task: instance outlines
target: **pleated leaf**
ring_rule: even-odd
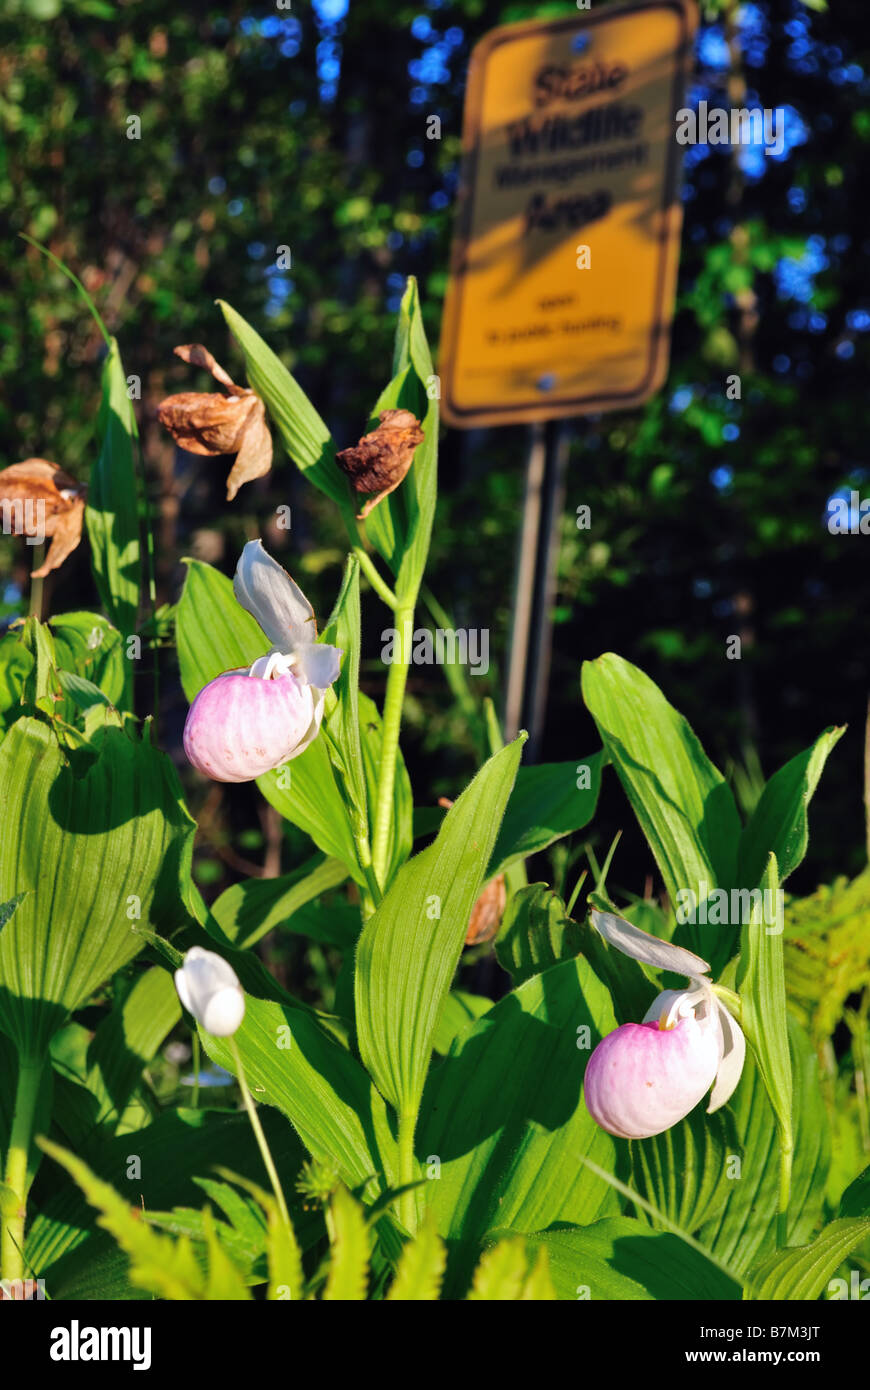
[[[400,1113],[413,1114],[419,1105],[439,1017],[462,951],[470,915],[478,895],[518,765],[523,739],[519,738],[487,762],[447,814],[435,842],[405,865],[361,934],[357,954],[355,980],[357,1034],[361,1057],[380,1091]]]
[[[733,1300],[740,1297],[740,1287],[719,1268],[672,1232],[656,1231],[634,1218],[622,1216],[601,1220],[583,1228],[567,1227],[537,1232],[527,1237],[549,1251],[551,1276],[560,1301],[616,1301]]]
[[[870,1218],[851,1219],[841,1218],[832,1222],[808,1245],[794,1249],[782,1250],[771,1256],[751,1271],[747,1279],[744,1297],[748,1299],[785,1301],[818,1299],[842,1262],[860,1243],[870,1236]]]
[[[504,818],[487,876],[492,876],[518,860],[539,852],[557,840],[586,826],[594,815],[600,788],[603,754],[598,752],[587,757],[568,762],[521,767]]]
[[[805,857],[808,841],[807,807],[817,785],[828,756],[845,731],[844,727],[833,727],[824,731],[813,746],[793,758],[775,773],[766,784],[758,803],[741,836],[738,861],[740,885],[751,888],[759,883],[766,869],[769,853],[776,856],[782,883]]]
[[[348,480],[335,462],[335,449],[327,427],[291,373],[251,326],[227,302],[217,301],[229,328],[244,353],[249,384],[265,403],[272,421],[277,426],[290,457],[306,478],[340,505],[350,509]]]
[[[583,958],[559,964],[527,981],[459,1035],[452,1052],[432,1070],[423,1099],[416,1149],[421,1162],[440,1161],[440,1178],[423,1184],[423,1198],[435,1217],[439,1231],[451,1246],[451,1296],[469,1275],[479,1243],[491,1230],[506,1228],[523,1232],[539,1230],[559,1220],[583,1225],[620,1208],[618,1198],[608,1186],[591,1180],[580,1158],[584,1155],[611,1171],[619,1161],[627,1165],[627,1146],[604,1132],[588,1114],[581,1094],[586,1063],[598,1041],[616,1026],[609,995]]]
[[[101,600],[114,625],[125,635],[136,630],[141,581],[141,559],[138,490],[134,451],[137,434],[135,420],[117,344],[113,338],[103,369],[103,394],[100,419],[103,446],[90,474],[86,521],[90,541],[92,569]]]
[[[639,669],[611,652],[583,665],[582,680],[583,697],[599,729],[606,754],[614,766],[660,870],[671,902],[677,904],[677,893],[686,889],[703,898],[715,887],[731,888],[735,880],[737,847],[742,827],[731,790],[708,758],[686,719],[673,708],[652,680]],[[720,928],[713,946],[701,927],[686,926],[682,943],[709,960],[712,948],[715,968],[727,961],[737,944]]]
[[[241,1054],[248,1083],[256,1101],[279,1108],[291,1123],[313,1158],[334,1165],[343,1182],[354,1188],[371,1180],[384,1170],[375,1131],[379,1122],[377,1100],[365,1071],[350,1053],[336,1042],[310,1013],[290,1005],[247,995],[245,1018],[234,1038]],[[211,1059],[232,1073],[235,1066],[233,1051],[227,1039],[216,1038],[200,1030],[203,1045]]]
[[[775,1250],[778,1185],[778,1137],[773,1110],[769,1103],[757,1063],[748,1048],[743,1076],[728,1106],[736,1126],[736,1148],[725,1157],[740,1160],[733,1164],[724,1206],[701,1227],[699,1238],[720,1259],[740,1273]],[[830,1126],[821,1093],[816,1055],[803,1029],[790,1017],[788,1023],[794,1083],[792,1113],[795,1147],[787,1235],[788,1244],[797,1245],[809,1241],[820,1220],[830,1161]]]
[[[754,906],[749,919],[741,928],[741,950],[735,985],[742,1001],[741,1025],[755,1054],[763,1081],[780,1126],[786,1134],[791,1135],[792,1081],[787,1024],[782,921],[765,921],[764,903],[773,904],[780,884],[776,858],[771,853],[761,884],[762,902]]]
[[[27,717],[12,727],[0,747],[0,809],[6,842],[0,866],[0,902],[24,893],[12,918],[0,932],[0,1026],[26,1053],[41,1054],[70,1013],[143,948],[145,939],[134,930],[138,923],[165,936],[187,920],[181,897],[181,867],[195,828],[183,805],[177,778],[169,759],[148,743],[117,728],[107,728],[92,748],[78,751],[75,768],[70,766],[50,725]]]

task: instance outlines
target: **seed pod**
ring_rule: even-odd
[[[349,478],[355,492],[370,495],[358,517],[363,520],[381,500],[400,485],[411,466],[416,448],[425,439],[420,423],[410,411],[403,409],[389,409],[380,413],[378,427],[362,438],[357,445],[341,451],[336,455],[339,465]]]
[[[503,874],[498,874],[487,883],[477,900],[472,911],[465,940],[467,946],[480,945],[493,939],[497,933],[503,916],[506,904],[506,893],[505,878]]]
[[[238,454],[227,480],[227,500],[232,500],[243,483],[270,472],[272,457],[272,443],[263,402],[252,390],[236,386],[226,372],[202,344],[191,344],[175,348],[175,354],[192,365],[205,367],[228,394],[185,392],[168,397],[158,406],[158,418],[180,447],[198,455]]]

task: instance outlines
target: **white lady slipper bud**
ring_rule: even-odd
[[[236,1032],[243,1020],[245,1011],[245,999],[237,976],[227,961],[218,954],[199,947],[193,947],[186,953],[182,965],[175,973],[175,985],[182,1005],[208,1033],[220,1037],[226,1037]]]
[[[713,1087],[707,1113],[716,1111],[729,1099],[739,1081],[745,1058],[745,1041],[742,1030],[718,998],[708,977],[709,965],[693,953],[652,936],[614,914],[592,910],[592,923],[610,945],[638,961],[688,976],[692,987],[685,991],[665,990],[656,997],[641,1024],[625,1023],[606,1036],[593,1051],[586,1068],[583,1096],[590,1114],[603,1129],[619,1138],[636,1139],[657,1135],[682,1120]]]
[[[249,667],[228,671],[215,678],[198,693],[188,713],[183,738],[186,757],[199,771],[217,781],[238,782],[251,780],[295,758],[307,748],[319,731],[327,688],[339,675],[341,651],[316,641],[316,624],[312,607],[293,580],[256,539],[245,546],[237,566],[233,589],[239,603],[256,619],[273,648]]]

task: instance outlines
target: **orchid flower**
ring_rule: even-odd
[[[200,771],[215,781],[236,782],[251,780],[301,754],[317,736],[322,718],[326,689],[338,678],[341,653],[336,647],[317,643],[314,613],[308,600],[283,568],[264,549],[259,539],[246,544],[238,563],[233,585],[237,601],[254,617],[272,646],[269,652],[256,659],[250,667],[228,671],[215,678],[198,693],[187,715],[183,740],[186,757]]]
[[[707,1113],[715,1112],[730,1098],[740,1078],[745,1058],[745,1040],[741,1028],[719,999],[708,975],[711,966],[690,951],[653,937],[615,914],[592,910],[591,922],[608,944],[629,957],[652,966],[687,976],[691,986],[684,991],[664,990],[654,1000],[640,1024],[626,1023],[607,1035],[593,1051],[586,1068],[584,1090],[586,1106],[595,1121],[608,1132],[620,1138],[637,1139],[657,1135],[682,1120],[712,1087]]]
[[[241,1024],[245,1011],[245,999],[238,977],[227,961],[218,954],[199,947],[193,947],[186,952],[181,967],[174,972],[176,989],[183,1006],[205,1030],[214,1036],[225,1037],[234,1034]]]

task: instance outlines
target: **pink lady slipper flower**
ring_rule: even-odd
[[[712,1087],[707,1113],[715,1112],[729,1099],[739,1081],[745,1058],[745,1040],[741,1028],[722,1004],[707,976],[711,966],[689,951],[652,936],[614,914],[592,910],[592,923],[609,945],[635,960],[689,977],[690,987],[685,991],[665,990],[656,997],[640,1024],[625,1023],[602,1039],[591,1055],[585,1072],[584,1095],[588,1111],[601,1127],[618,1138],[635,1139],[655,1136],[682,1120]]]
[[[236,599],[256,620],[273,647],[248,668],[230,670],[216,677],[198,693],[188,713],[183,738],[186,757],[201,772],[216,781],[239,782],[251,780],[301,754],[319,733],[326,691],[339,674],[341,652],[332,646],[317,644],[314,610],[287,572],[265,552],[260,539],[247,543],[238,562],[233,585]]]

